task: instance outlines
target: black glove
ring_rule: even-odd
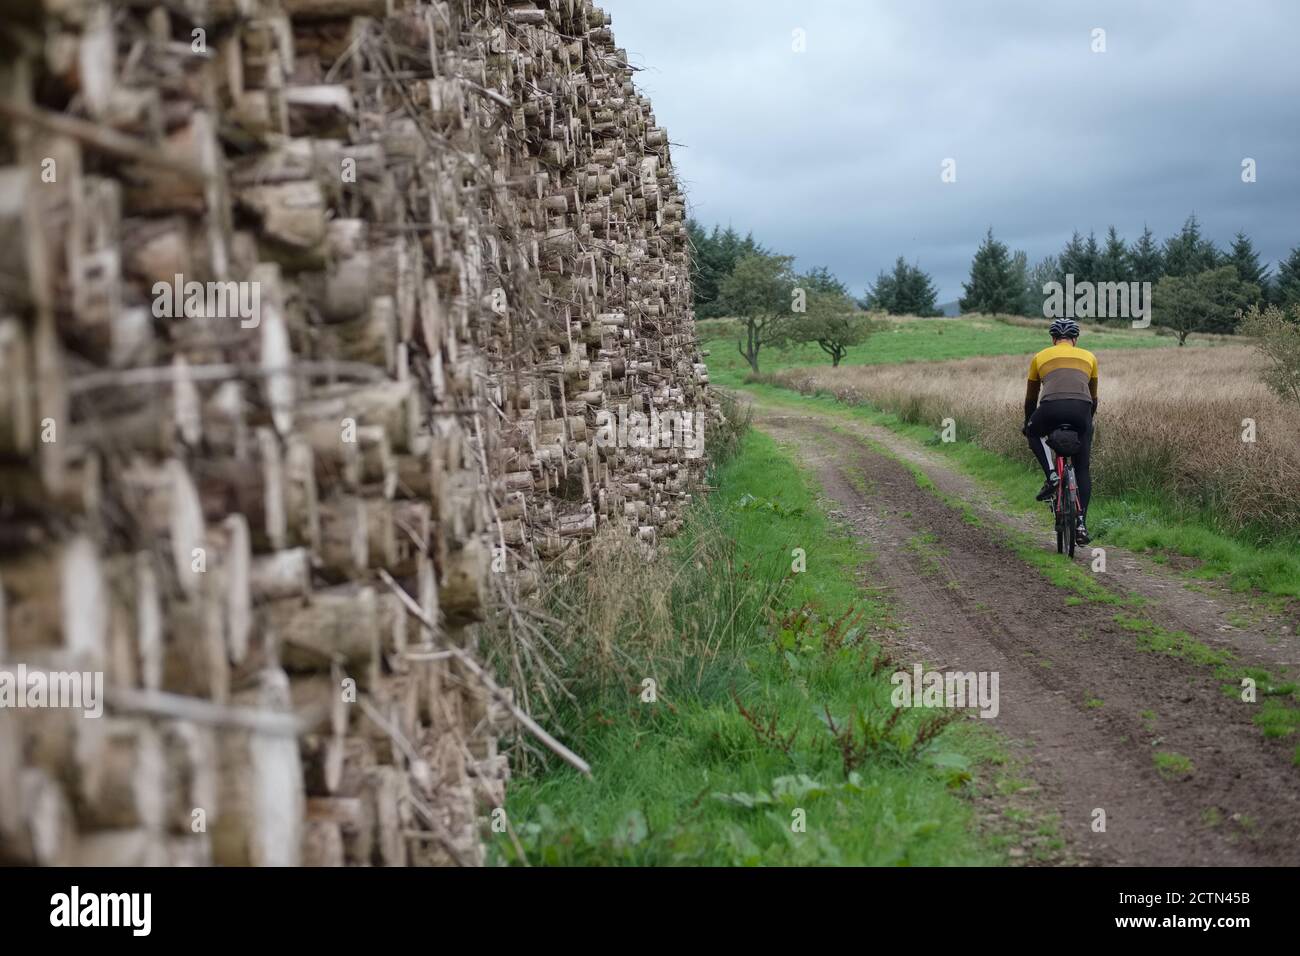
[[[1023,425],[1021,431],[1022,435],[1028,437],[1030,433],[1029,428],[1030,423],[1029,420],[1026,420]]]

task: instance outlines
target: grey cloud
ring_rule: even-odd
[[[1195,210],[1209,235],[1222,245],[1244,228],[1271,263],[1300,242],[1300,62],[1292,49],[1300,28],[1300,5],[1284,0],[1140,4],[1127,0],[1087,2],[842,2],[838,0],[605,0],[619,43],[644,70],[637,76],[676,145],[673,159],[690,193],[693,214],[706,223],[725,222],[797,257],[800,267],[826,264],[857,291],[901,253],[934,273],[943,300],[957,297],[975,246],[987,228],[1034,259],[1058,250],[1073,229],[1103,233],[1111,222],[1131,239],[1148,223],[1163,238]],[[1258,162],[1259,182],[1241,184],[1239,163],[1248,155]],[[958,160],[958,183],[939,182],[940,162],[947,156]],[[1106,29],[1107,53],[1090,52],[1092,28]],[[806,30],[807,52],[791,52],[793,29]]]

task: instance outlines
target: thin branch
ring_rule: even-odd
[[[515,719],[555,754],[585,775],[591,776],[589,764],[558,741],[521,709],[510,698],[469,654],[452,644],[447,644],[446,649],[451,651],[460,663],[476,677],[495,700],[510,710]],[[405,609],[423,625],[436,642],[439,630],[424,612],[386,570],[380,569],[379,576],[400,599]]]

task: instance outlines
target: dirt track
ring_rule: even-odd
[[[1069,595],[1016,555],[1002,529],[1032,529],[1054,553],[1054,542],[1031,521],[992,510],[977,487],[927,450],[881,427],[754,404],[754,425],[791,447],[819,477],[830,504],[866,540],[875,558],[870,570],[874,584],[887,586],[901,628],[893,638],[895,657],[939,670],[996,671],[1000,673],[1000,714],[986,722],[1001,732],[1039,786],[1040,810],[1059,812],[1067,862],[1131,865],[1300,864],[1300,769],[1292,764],[1295,739],[1268,740],[1251,721],[1258,708],[1226,694],[1208,666],[1139,649],[1137,636],[1115,622],[1116,613],[1133,614],[1237,655],[1239,662],[1295,672],[1296,638],[1230,626],[1231,602],[1187,590],[1177,578],[1117,549],[1107,549],[1107,572],[1094,578],[1110,590],[1143,594],[1149,602],[1137,610],[1092,602],[1067,607]],[[977,527],[932,491],[923,489],[895,455],[920,466],[943,493],[965,500],[982,519]],[[1163,776],[1155,763],[1156,752],[1172,752],[1191,759],[1191,773]],[[1106,813],[1106,833],[1091,829],[1096,807]]]

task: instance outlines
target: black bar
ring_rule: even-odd
[[[1230,945],[1256,932],[1276,933],[1294,926],[1294,870],[1236,869],[694,869],[519,869],[462,870],[0,869],[0,924],[7,944],[37,936],[55,939],[75,931],[133,944],[142,937],[169,943],[265,942],[394,945],[400,937],[450,944],[463,933],[494,949],[519,943],[587,939],[666,941],[665,930],[689,927],[695,940],[714,935],[730,944],[750,936],[760,941],[782,928],[815,935],[844,930],[863,942],[898,936],[933,942],[959,939],[993,941],[989,931],[1052,933],[1047,939],[1062,941],[1128,935],[1149,940],[1205,938]],[[87,895],[149,893],[149,934],[138,938],[131,927],[51,926],[59,893],[67,917],[74,885],[86,915]],[[1154,920],[1152,925],[1119,925],[1131,919]],[[1245,924],[1228,926],[1213,921],[1243,919]],[[1027,943],[1040,936],[1017,936]]]

